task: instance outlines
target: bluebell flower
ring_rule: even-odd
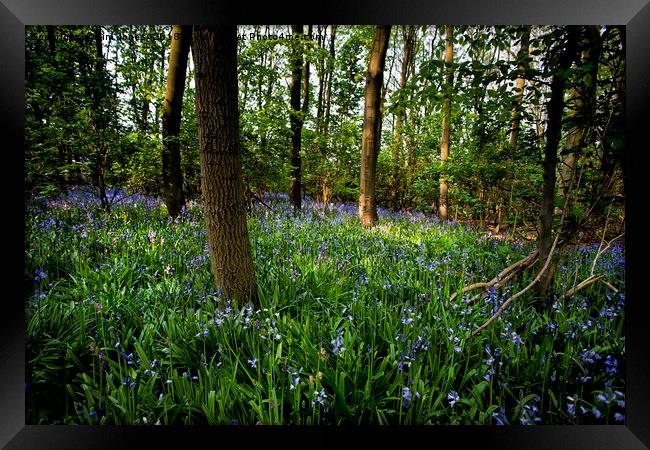
[[[343,340],[344,330],[338,330],[337,332],[337,336],[331,342],[331,343],[334,347],[332,351],[333,354],[337,354],[339,355],[345,351],[346,350],[343,346]]]
[[[47,274],[40,268],[35,271],[34,281],[40,281],[46,278],[47,276]]]
[[[616,414],[615,412],[614,418],[616,422],[624,422],[625,416],[622,414],[618,412]]]
[[[602,415],[602,414],[599,410],[599,409],[594,406],[592,409],[592,412],[596,419],[599,419]]]
[[[585,348],[579,356],[579,360],[584,364],[584,363],[588,363],[593,364],[596,360],[600,360],[601,358],[599,354],[594,351],[590,351],[586,349]]]
[[[254,357],[253,359],[249,359],[248,362],[251,366],[252,368],[256,368],[257,366],[257,362],[258,362],[257,358]]]
[[[452,407],[458,402],[460,401],[460,398],[458,394],[455,390],[452,389],[448,394],[447,399]]]
[[[506,416],[504,407],[500,407],[499,412],[496,412],[496,411],[492,413],[492,417],[496,420],[497,425],[507,425],[509,424]]]
[[[493,355],[492,354],[489,344],[488,343],[485,347],[485,351],[488,355],[488,359],[485,360],[485,363],[489,366],[491,366],[494,362],[495,360]]]
[[[410,389],[411,388],[405,387],[403,387],[403,396],[402,394],[403,400],[403,405],[404,409],[408,409],[412,396]]]
[[[327,395],[324,388],[322,388],[319,392],[316,388],[314,391],[315,398],[311,403],[312,408],[317,403],[327,408],[325,401]]]
[[[606,373],[610,373],[613,374],[617,373],[617,369],[618,363],[617,359],[612,357],[611,355],[607,355],[605,362],[606,367],[605,369]]]
[[[512,343],[515,344],[515,345],[518,350],[522,347],[521,346],[523,343],[522,339],[518,336],[516,332],[515,333],[514,331],[510,333],[510,338]]]
[[[453,342],[454,346],[453,347],[455,352],[461,352],[462,350],[461,348],[458,344],[460,343],[460,339],[458,337],[451,335],[449,336],[449,340]]]
[[[571,403],[567,403],[567,411],[571,416],[575,416],[575,404]]]

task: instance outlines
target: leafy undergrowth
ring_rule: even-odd
[[[466,301],[475,291],[448,304],[452,293],[471,283],[488,280],[531,251],[532,246],[491,240],[474,230],[421,214],[380,211],[379,224],[370,230],[360,227],[354,205],[336,204],[325,214],[308,200],[301,212],[293,212],[285,195],[272,196],[250,213],[249,224],[261,303],[259,308],[228,303],[214,288],[200,206],[191,202],[178,220],[169,219],[160,200],[135,195],[114,206],[110,215],[101,212],[93,199],[74,191],[68,198],[38,201],[27,209],[25,288],[26,322],[26,422],[36,424],[494,424],[616,424],[624,421],[624,248],[615,245],[599,257],[593,271],[610,284],[594,283],[564,302],[561,295],[589,276],[599,245],[577,248],[564,255],[556,278],[557,299],[540,314],[530,305],[530,297],[519,298],[493,323],[475,338],[467,339],[507,298],[531,280],[531,272],[470,306]]]

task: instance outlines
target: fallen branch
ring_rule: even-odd
[[[605,274],[597,277],[594,274],[596,264],[601,255],[612,245],[612,243],[623,237],[625,233],[623,233],[607,242],[603,248],[603,244],[605,241],[605,235],[609,218],[609,207],[608,210],[604,229],[603,230],[603,235],[597,252],[592,263],[589,277],[570,290],[564,295],[564,299],[566,300],[572,296],[578,291],[599,280],[605,277]],[[616,292],[619,292],[612,285],[603,280],[606,285]]]
[[[272,212],[274,211],[272,207],[271,207],[263,201],[260,197],[255,194],[253,194],[258,202],[260,203],[267,208]]]
[[[560,238],[568,206],[570,195],[566,195],[560,219],[554,240],[545,261],[543,266],[532,281],[524,288],[513,295],[501,305],[499,309],[484,323],[471,333],[469,339],[477,335],[491,323],[517,298],[521,296],[538,283],[546,272],[552,260],[553,255]],[[572,177],[569,187],[568,192],[570,192],[573,185],[574,177]]]
[[[468,303],[469,304],[474,302],[488,291],[490,287],[496,286],[500,281],[502,285],[514,277],[518,271],[533,264],[537,259],[539,250],[535,250],[534,252],[503,270],[494,278],[488,282],[476,283],[465,287],[461,290],[452,294],[449,300],[450,303],[458,296],[475,289],[482,288],[484,292],[472,298]]]
[[[582,289],[586,287],[603,278],[606,275],[601,275],[597,277],[596,277],[592,275],[588,278],[584,280],[576,286],[569,290],[564,296],[564,300],[567,300],[577,292]]]
[[[470,338],[475,336],[488,326],[492,322],[517,298],[521,296],[539,282],[541,278],[548,268],[552,259],[554,250],[558,242],[562,225],[562,222],[561,222],[557,233],[549,253],[544,265],[533,280],[524,288],[512,296],[502,304],[500,308],[482,325],[472,332]]]
[[[615,292],[613,293],[617,293],[620,291],[617,289],[612,285],[608,282],[604,280],[601,280],[605,285],[613,291]]]

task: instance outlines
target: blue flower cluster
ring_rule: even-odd
[[[527,402],[522,406],[519,400],[518,405],[522,407],[520,417],[520,421],[522,425],[530,425],[534,423],[538,424],[542,423],[542,419],[538,415],[540,411],[535,404],[531,404]],[[540,397],[536,395],[533,399],[533,403],[540,403]],[[524,392],[520,391],[520,400],[523,396],[523,393]]]
[[[327,400],[327,396],[326,392],[324,388],[323,388],[319,391],[318,389],[314,389],[314,390],[313,394],[314,398],[311,403],[312,408],[313,407],[317,404],[321,405],[326,412],[328,411],[329,407],[326,400]]]
[[[333,348],[332,353],[340,356],[346,349],[343,345],[344,343],[343,339],[345,330],[340,329],[338,330],[337,331],[337,336],[332,340],[331,341],[332,346],[333,344]]]

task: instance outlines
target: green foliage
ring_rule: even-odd
[[[68,185],[91,183],[100,191],[111,186],[127,186],[149,192],[158,192],[160,175],[158,127],[155,123],[160,117],[150,117],[150,105],[159,113],[164,80],[157,76],[161,70],[154,70],[159,60],[158,52],[167,45],[159,37],[165,30],[150,26],[147,33],[158,33],[147,39],[129,41],[136,31],[131,27],[93,27],[35,26],[26,28],[26,187],[34,193],[64,191]],[[95,33],[100,33],[102,56],[99,56]],[[124,108],[122,103],[125,96],[130,107]]]
[[[159,200],[134,195],[105,214],[95,203],[73,196],[67,200],[43,201],[30,206],[26,220],[25,270],[27,422],[41,424],[244,424],[494,424],[507,418],[510,423],[616,423],[624,390],[623,291],[625,285],[624,250],[617,246],[600,255],[594,270],[619,291],[616,295],[603,284],[593,284],[568,301],[557,300],[545,313],[536,313],[524,296],[477,338],[467,339],[472,329],[487,319],[503,300],[530,281],[530,273],[469,306],[466,296],[449,305],[450,295],[463,287],[492,276],[530,251],[531,247],[490,240],[468,228],[452,224],[440,225],[430,216],[381,211],[378,226],[366,230],[359,225],[354,206],[336,203],[328,214],[309,201],[300,213],[293,213],[285,195],[264,198],[275,211],[262,207],[253,210],[249,222],[261,304],[259,309],[231,304],[214,290],[200,206],[191,200],[181,218],[171,220]],[[559,296],[589,274],[598,247],[582,247],[570,250],[560,263],[555,286]],[[618,399],[605,403],[598,394]],[[577,401],[573,414],[568,407]],[[603,415],[595,417],[593,407]]]
[[[165,85],[170,26],[107,26],[100,29],[108,38],[103,41],[104,69],[99,69],[92,27],[33,27],[26,29],[26,188],[35,194],[53,194],[75,184],[101,184],[152,193],[161,192],[160,121]],[[538,219],[545,108],[556,55],[566,39],[567,27],[455,26],[455,53],[466,55],[453,63],[451,138],[447,177],[449,184],[450,213],[462,220],[495,221],[499,207],[511,222],[534,224]],[[381,148],[375,193],[381,206],[428,211],[437,204],[440,168],[441,106],[444,75],[442,27],[416,26],[413,58],[404,88],[400,88],[404,30],[397,26],[389,48],[386,65]],[[373,33],[372,26],[337,26],[332,56],[329,49],[332,27],[313,27],[315,40],[303,42],[310,52],[310,104],[304,115],[301,158],[303,194],[355,202],[358,198],[359,156],[363,118],[364,86]],[[625,140],[623,115],[624,69],[621,29],[607,26],[580,39],[580,51],[599,48],[599,62],[582,61],[565,74],[570,89],[595,89],[595,99],[582,109],[567,95],[562,143],[574,128],[583,127],[585,139],[578,151],[579,179],[574,195],[581,209],[594,214],[581,216],[592,233],[602,225],[608,209],[588,206],[598,199],[615,200],[622,198],[622,182],[609,182],[620,178]],[[238,66],[242,162],[246,187],[257,192],[284,192],[289,187],[289,53],[294,40],[250,38],[239,41]],[[180,137],[185,196],[199,198],[200,179],[193,67],[190,60],[185,90]],[[240,34],[258,33],[262,37],[290,33],[290,27],[240,27]],[[516,116],[520,121],[517,147],[511,148],[509,140],[518,93],[523,99]],[[514,87],[521,61],[525,62],[527,82],[520,93]],[[527,58],[521,47],[522,33],[530,31],[530,52]],[[622,218],[621,206],[615,202],[610,214]],[[395,129],[402,106],[405,114],[400,130]],[[51,47],[48,32],[55,37]]]

